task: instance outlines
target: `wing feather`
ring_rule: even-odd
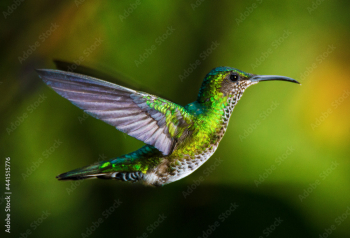
[[[122,131],[148,144],[153,146],[166,155],[171,153],[178,139],[184,131],[188,130],[192,124],[193,116],[187,112],[184,108],[176,104],[161,98],[142,92],[137,91],[98,79],[88,76],[60,70],[37,70],[43,81],[60,95],[69,100],[75,105],[94,117],[100,119]]]

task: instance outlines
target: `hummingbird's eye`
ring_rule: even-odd
[[[239,75],[235,73],[230,75],[230,79],[233,83],[234,82],[238,81],[239,77]]]

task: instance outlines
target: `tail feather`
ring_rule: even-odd
[[[110,179],[114,179],[124,181],[131,181],[135,182],[141,180],[146,180],[145,176],[148,172],[150,168],[153,168],[159,164],[161,160],[159,150],[158,150],[152,146],[146,145],[138,150],[129,154],[106,161],[100,162],[74,170],[61,174],[56,177],[59,180],[76,180],[93,178]]]
[[[101,162],[97,163],[77,169],[55,176],[59,180],[73,180],[90,179],[94,178],[105,179],[113,179],[125,181],[130,181],[134,182],[138,181],[143,178],[144,174],[140,171],[117,171],[113,169],[112,163],[108,162]],[[119,161],[122,162],[122,160]]]
[[[102,165],[99,163],[95,163],[97,164],[94,164],[77,169],[64,173],[61,174],[55,177],[59,180],[78,180],[91,178],[95,178],[102,175],[100,167]]]

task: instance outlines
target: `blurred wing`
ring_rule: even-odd
[[[41,69],[37,71],[44,82],[62,96],[67,99],[90,115],[107,123],[115,127],[119,130],[144,142],[155,147],[165,155],[171,154],[177,140],[192,124],[192,115],[187,112],[183,107],[169,101],[144,92],[140,92],[111,83],[91,77],[79,74],[57,70],[51,70]]]
[[[76,73],[96,78],[103,79],[106,81],[113,82],[117,84],[123,85],[124,87],[131,88],[135,89],[135,90],[147,92],[151,94],[156,95],[160,97],[165,97],[158,91],[159,92],[154,92],[152,88],[146,86],[141,84],[143,82],[137,82],[131,78],[124,75],[118,72],[113,72],[113,76],[102,71],[97,70],[83,65],[78,65],[75,63],[54,59],[56,60],[53,60],[56,66],[56,68],[63,71]]]

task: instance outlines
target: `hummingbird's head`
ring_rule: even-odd
[[[258,75],[247,73],[237,69],[229,67],[218,67],[211,70],[206,76],[202,84],[198,97],[198,101],[203,103],[210,100],[213,101],[213,99],[233,96],[238,99],[243,93],[245,89],[252,85],[262,81],[267,81],[276,80],[287,81],[300,84],[295,80],[289,77],[270,75]]]

